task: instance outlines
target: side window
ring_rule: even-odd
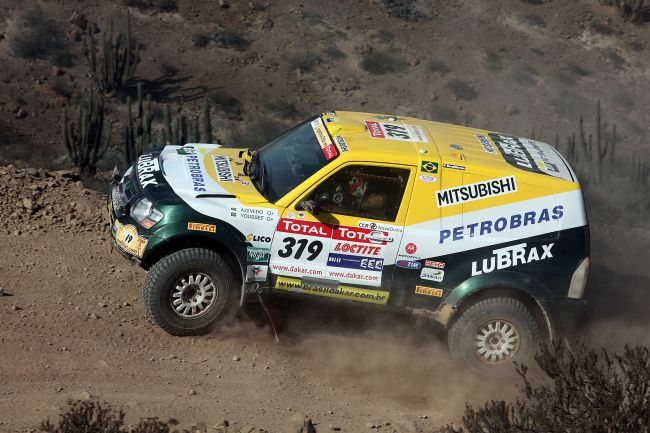
[[[400,168],[354,165],[343,168],[319,185],[310,196],[310,199],[316,201],[321,211],[328,213],[388,221],[395,221],[403,196],[409,175],[409,170]]]

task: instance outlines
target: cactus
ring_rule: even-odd
[[[613,173],[614,165],[614,155],[618,137],[615,124],[612,126],[611,135],[607,135],[607,127],[602,124],[601,111],[600,99],[597,102],[595,125],[595,144],[594,141],[594,136],[590,133],[587,140],[585,134],[584,122],[582,114],[579,119],[578,134],[578,141],[584,157],[585,164],[591,174],[596,174],[599,183],[603,182],[606,169],[604,162],[609,154],[609,171]],[[569,155],[575,151],[575,136],[568,139]],[[594,173],[593,163],[594,161],[594,151],[597,164],[597,173]],[[569,156],[570,160],[580,159],[576,152],[573,156]]]
[[[152,146],[154,139],[152,132],[152,124],[153,118],[151,96],[147,95],[145,107],[142,96],[142,83],[138,83],[137,92],[137,122],[134,118],[132,109],[131,98],[127,96],[127,111],[128,115],[127,124],[125,130],[125,158],[128,164],[133,164],[144,150]]]
[[[119,33],[113,39],[113,20],[110,21],[108,32],[102,34],[101,58],[97,59],[97,50],[95,36],[96,28],[94,24],[87,25],[87,34],[83,41],[82,51],[86,58],[90,69],[89,74],[100,91],[106,96],[112,97],[125,87],[133,77],[139,60],[139,50],[137,42],[131,36],[131,15],[127,12],[127,22],[126,37]]]
[[[203,113],[203,127],[204,133],[203,138],[204,142],[209,143],[213,143],[213,137],[211,121],[210,108],[210,104],[207,98],[204,100]]]
[[[630,172],[630,179],[635,186],[648,190],[649,185],[648,181],[650,173],[650,166],[647,162],[641,161],[641,159],[634,155],[632,162],[632,169]]]
[[[619,9],[622,15],[625,19],[637,24],[643,22],[646,11],[644,6],[645,0],[615,0],[615,4]]]
[[[62,129],[64,142],[70,161],[83,172],[87,170],[93,174],[96,170],[96,165],[104,156],[110,145],[112,129],[111,121],[104,120],[104,99],[102,95],[96,95],[92,86],[87,92],[87,100],[79,106],[76,124],[68,118],[67,107],[63,111]]]

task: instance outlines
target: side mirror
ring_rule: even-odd
[[[297,210],[303,210],[311,214],[316,214],[318,210],[318,206],[315,200],[304,200],[299,202],[295,206]]]

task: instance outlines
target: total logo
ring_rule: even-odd
[[[269,243],[271,242],[271,237],[267,236],[257,235],[250,233],[246,236],[246,240],[250,242],[254,242]]]
[[[474,276],[520,265],[542,260],[549,258],[554,258],[551,250],[555,243],[546,244],[539,247],[527,247],[527,243],[522,243],[502,248],[496,249],[492,251],[493,255],[487,258],[483,258],[481,264],[477,261],[472,262],[472,276]]]

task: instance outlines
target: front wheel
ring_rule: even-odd
[[[448,335],[449,349],[454,360],[477,371],[493,371],[502,370],[516,361],[526,359],[531,353],[539,339],[539,329],[536,321],[526,306],[516,299],[505,297],[483,299],[466,309],[450,328]]]
[[[233,272],[218,254],[210,250],[198,248],[191,248],[178,251],[165,257],[152,266],[147,274],[143,289],[143,299],[146,311],[153,322],[172,335],[188,335],[200,333],[209,329],[214,323],[227,317],[236,305],[236,286]]]

